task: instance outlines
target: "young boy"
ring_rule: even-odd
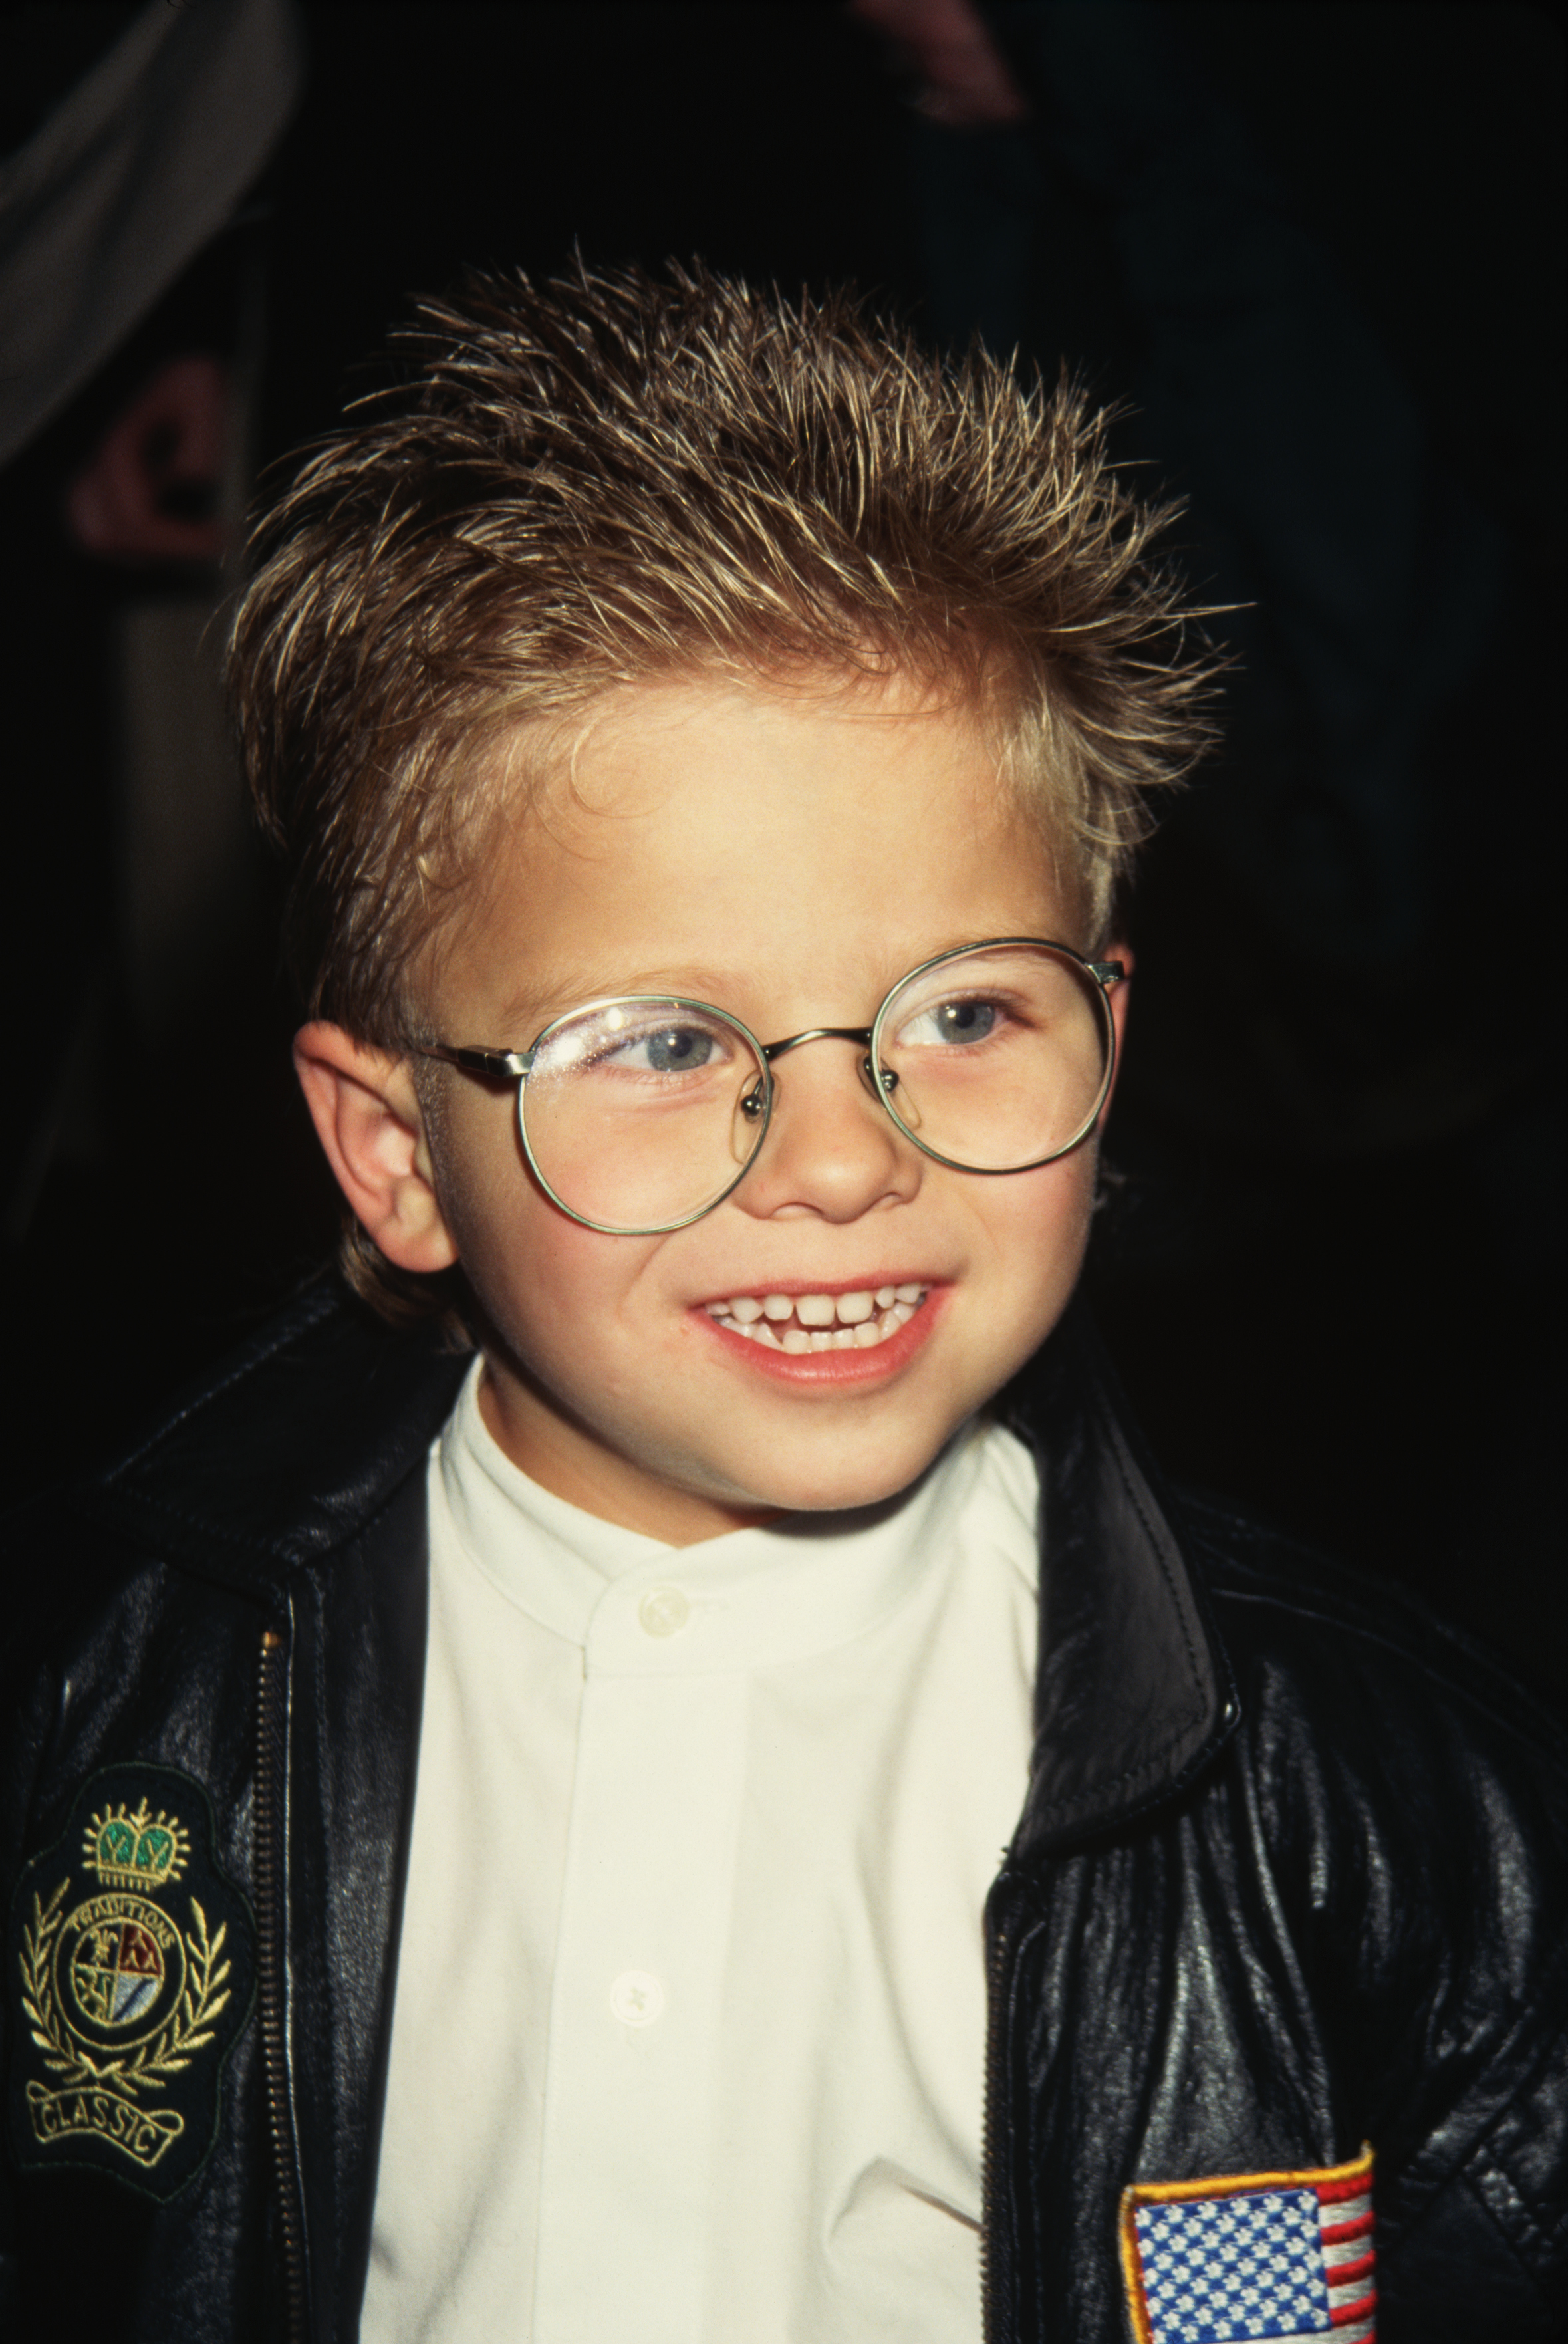
[[[128,1459],[23,1528],[5,1705],[7,2334],[486,2344],[837,2344],[837,2339],[1521,2339],[1549,2337],[1564,2303],[1564,1767],[1550,1728],[1483,1659],[1421,1615],[1163,1490],[1072,1307],[1128,995],[1117,902],[1145,793],[1194,753],[1203,672],[1094,421],[982,360],[946,370],[844,307],[773,303],[702,276],[481,282],[422,316],[408,380],[314,454],[261,532],[232,664],[252,786],[289,860],[300,1082],[352,1215],[342,1288],[319,1284]]]

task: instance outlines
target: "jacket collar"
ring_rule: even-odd
[[[1046,1553],[1032,1788],[1012,1853],[1021,1862],[1105,1832],[1179,1793],[1225,1743],[1239,1714],[1229,1663],[1179,1531],[1179,1519],[1143,1447],[1082,1304],[1076,1302],[1042,1351],[1003,1396],[1002,1416],[1033,1448],[1040,1472]],[[427,1337],[391,1333],[326,1278],[309,1287],[219,1379],[178,1405],[153,1435],[84,1493],[88,1510],[202,1575],[241,1583],[261,1596],[364,1532],[420,1467],[452,1405],[468,1362]]]
[[[331,1277],[310,1283],[217,1375],[181,1399],[139,1446],[76,1493],[76,1502],[96,1520],[196,1573],[278,1601],[291,1576],[327,1559],[369,1529],[425,1460],[431,1441],[449,1415],[469,1361],[428,1334],[396,1332],[379,1322]]]
[[[1010,1854],[1022,1864],[1113,1829],[1179,1793],[1220,1749],[1240,1715],[1231,1672],[1198,1573],[1184,1551],[1176,1512],[1132,1421],[1083,1304],[1077,1301],[1037,1358],[1003,1398],[1003,1418],[1034,1448],[1041,1480],[1044,1551],[1035,1745],[1030,1794]]]

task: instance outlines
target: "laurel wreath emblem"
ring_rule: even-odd
[[[195,1895],[189,1901],[195,1927],[182,1934],[187,1962],[187,1980],[177,2007],[157,2036],[132,2052],[95,2060],[58,2008],[51,1976],[51,1950],[65,1916],[63,1906],[69,1881],[62,1878],[46,1906],[35,1893],[33,1925],[24,1928],[20,1959],[23,1979],[22,2005],[35,2045],[45,2054],[44,2066],[73,2085],[110,2088],[132,2099],[143,2086],[157,2089],[160,2081],[186,2070],[193,2055],[214,2041],[211,2024],[230,2000],[230,1961],[223,1956],[227,1923],[210,1935],[206,1914]]]

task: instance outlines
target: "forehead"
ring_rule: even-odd
[[[986,935],[1028,933],[1076,943],[1074,916],[1045,829],[1002,782],[988,731],[975,709],[899,679],[783,685],[701,679],[628,686],[602,698],[551,758],[540,784],[503,824],[442,958],[441,993],[515,1018],[552,1013],[595,991],[680,988],[734,1005],[738,985],[786,990],[793,978],[855,992],[887,984],[920,957]]]

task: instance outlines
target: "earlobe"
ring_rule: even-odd
[[[437,1199],[420,1105],[406,1060],[354,1039],[345,1029],[323,1020],[301,1027],[294,1041],[294,1064],[319,1138],[352,1211],[386,1258],[403,1269],[427,1274],[451,1267],[458,1258]]]

